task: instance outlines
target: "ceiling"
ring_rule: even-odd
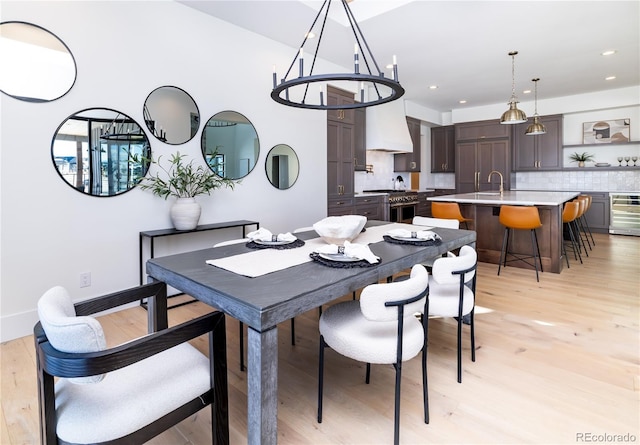
[[[511,58],[508,53],[515,50],[519,52],[515,59],[516,94],[520,101],[533,101],[533,94],[522,93],[533,88],[532,78],[538,78],[538,100],[640,85],[640,1],[510,1],[352,0],[350,7],[379,66],[383,69],[396,54],[400,82],[406,91],[404,99],[440,112],[499,103],[507,104],[511,93]],[[316,16],[323,1],[278,0],[236,0],[226,1],[176,0],[183,4],[297,49]],[[339,1],[333,0],[331,10],[336,21],[330,19],[324,34],[318,56],[346,67],[353,66],[354,39],[351,30],[338,22],[347,18]],[[616,50],[612,56],[600,55],[604,50]],[[605,81],[607,76],[617,76],[614,80]]]

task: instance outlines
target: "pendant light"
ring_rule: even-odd
[[[512,94],[509,103],[509,110],[502,114],[500,121],[501,124],[516,124],[526,122],[527,118],[525,113],[517,108],[518,101],[515,95],[515,57],[518,53],[517,51],[513,51],[508,53],[512,58]]]
[[[537,82],[541,79],[535,78],[531,80],[534,82],[534,86],[535,110],[533,118],[533,123],[528,126],[525,133],[527,135],[537,135],[546,133],[546,129],[544,125],[539,122],[539,116],[537,110]]]
[[[341,3],[348,20],[355,41],[354,48],[354,72],[317,74],[313,72],[329,13],[329,9],[334,0],[325,0],[288,69],[283,78],[278,78],[275,67],[273,71],[273,89],[271,93],[271,98],[280,104],[300,108],[326,110],[338,110],[360,108],[383,104],[400,98],[406,92],[398,80],[398,70],[395,55],[393,61],[391,77],[386,77],[379,67],[348,5],[348,0],[336,0],[337,3]],[[354,86],[353,91],[360,91],[359,101],[352,104],[329,104],[325,102],[324,95],[327,83],[345,81]],[[318,35],[318,42],[310,64],[310,71],[305,76],[304,55],[304,46],[311,34]],[[313,30],[316,23],[321,24],[319,33]],[[297,77],[294,68],[297,59],[299,67]],[[371,97],[365,98],[364,92],[370,90]],[[324,19],[319,20],[324,11]]]

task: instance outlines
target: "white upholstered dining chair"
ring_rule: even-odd
[[[425,423],[429,423],[426,357],[426,317],[421,321],[412,314],[417,312],[424,313],[427,299],[429,280],[429,274],[423,265],[414,265],[409,279],[399,282],[370,284],[363,289],[359,300],[350,300],[332,305],[323,312],[319,323],[320,337],[318,403],[318,423],[322,422],[325,347],[329,347],[342,355],[355,360],[366,363],[366,383],[369,384],[371,364],[393,364],[396,370],[394,424],[394,443],[399,444],[400,396],[402,363],[413,358],[422,351],[422,367],[424,418]]]
[[[160,281],[88,300],[74,305],[66,289],[57,285],[44,293],[38,303],[39,321],[34,328],[34,336],[37,366],[37,380],[40,410],[41,444],[128,444],[145,442],[209,405],[212,411],[212,443],[228,443],[228,410],[225,320],[222,312],[213,312],[182,324],[158,331],[108,349],[102,325],[92,314],[145,298],[152,299],[163,298],[166,307],[166,285]],[[205,334],[209,335],[209,357],[197,350],[188,341]]]

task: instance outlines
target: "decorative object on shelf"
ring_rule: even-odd
[[[380,69],[348,5],[348,0],[341,1],[355,40],[354,49],[354,73],[312,74],[320,47],[332,0],[325,0],[318,12],[309,30],[306,34],[288,69],[283,78],[278,79],[275,66],[273,72],[273,89],[271,93],[272,99],[281,104],[300,108],[327,110],[338,110],[368,107],[393,101],[403,96],[405,91],[399,82],[396,56],[393,57],[392,78],[387,78]],[[324,102],[325,86],[328,82],[346,81],[355,86],[354,90],[360,90],[360,100],[352,104],[329,104]],[[318,35],[318,41],[310,67],[309,73],[305,76],[304,69],[304,46],[311,35]],[[298,59],[299,71],[298,77],[287,79],[296,63]],[[324,10],[324,15],[319,33],[313,30],[316,24]],[[368,73],[360,73],[361,64],[360,55]],[[371,94],[371,98],[365,96],[365,89]],[[313,85],[319,85],[321,88],[314,88]],[[374,74],[371,64],[376,69]]]
[[[618,161],[619,163],[620,168],[622,165],[623,158],[624,157],[620,156],[618,157],[617,158]]]
[[[586,144],[622,143],[630,141],[630,118],[624,118],[626,119],[605,120],[594,122],[587,122],[583,123],[583,143]]]
[[[518,53],[518,51],[512,51],[507,54],[512,57],[512,92],[511,97],[509,101],[509,110],[502,114],[500,121],[501,124],[515,124],[522,123],[527,121],[527,117],[525,113],[517,108],[518,101],[515,92],[515,57]]]
[[[581,153],[575,152],[569,156],[569,159],[573,162],[578,162],[578,166],[580,167],[584,167],[585,166],[585,162],[591,161],[594,159],[594,155],[586,152]]]
[[[175,228],[179,230],[191,230],[197,227],[201,211],[200,205],[194,197],[204,194],[209,194],[213,191],[224,186],[233,189],[238,181],[218,176],[206,167],[193,165],[193,160],[188,163],[183,162],[186,155],[177,152],[171,155],[168,167],[164,167],[160,162],[161,156],[155,161],[150,159],[151,163],[157,165],[161,171],[149,177],[144,178],[140,184],[142,190],[151,190],[154,195],[162,197],[166,200],[170,195],[177,198],[170,211],[170,215]]]
[[[626,165],[627,167],[629,166],[630,156],[625,156],[624,160],[626,161]]]
[[[533,123],[528,126],[525,132],[526,135],[537,135],[546,133],[546,129],[544,125],[539,121],[539,117],[537,109],[537,82],[541,79],[537,78],[531,79],[534,83],[534,99],[535,109],[533,119]]]
[[[634,167],[637,166],[636,163],[638,159],[638,156],[632,156],[631,159],[634,163],[633,167],[634,165]]]

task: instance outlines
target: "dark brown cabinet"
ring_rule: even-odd
[[[509,138],[512,125],[500,124],[499,120],[489,120],[487,121],[482,121],[463,123],[455,125],[456,135],[455,134],[456,141],[485,139],[504,138]]]
[[[409,153],[394,154],[394,172],[420,172],[421,154],[420,120],[406,116],[407,123],[413,146],[413,152]]]
[[[365,216],[370,220],[385,220],[385,196],[381,195],[376,195],[372,196],[359,196],[355,198],[355,210],[354,214]]]
[[[327,180],[328,216],[337,216],[354,213],[354,151],[356,136],[354,120],[354,109],[350,110],[328,110],[327,115]],[[353,94],[331,87],[327,87],[328,103],[348,104],[354,102]]]
[[[482,191],[499,190],[500,180],[499,176],[494,174],[489,183],[488,176],[491,171],[497,171],[502,174],[504,190],[510,190],[510,146],[508,138],[490,141],[480,141],[458,142],[456,146],[456,193],[465,193]]]
[[[431,173],[448,173],[455,172],[455,126],[445,126],[443,127],[435,127],[431,129]]]
[[[354,110],[355,115],[354,132],[355,130],[354,153],[354,171],[366,171],[366,108],[359,108]]]
[[[610,217],[610,210],[609,193],[605,192],[583,192],[580,194],[589,195],[592,197],[592,201],[591,206],[585,215],[587,221],[590,229],[594,232],[605,233],[609,233]]]
[[[513,160],[513,171],[554,170],[558,170],[562,168],[562,143],[563,115],[554,115],[552,116],[542,116],[539,121],[546,126],[546,133],[539,135],[526,135],[526,129],[531,122],[516,125],[514,129]]]

